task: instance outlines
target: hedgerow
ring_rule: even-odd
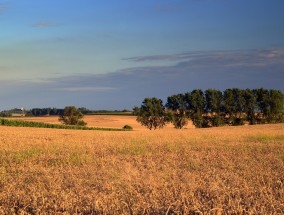
[[[12,120],[0,118],[0,125],[4,126],[23,127],[29,127],[44,128],[63,129],[82,130],[94,130],[113,131],[129,131],[129,129],[125,129],[107,128],[92,127],[80,126],[63,125],[57,124],[52,124],[40,122],[35,122],[20,120]]]

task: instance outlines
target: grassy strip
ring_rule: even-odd
[[[81,130],[94,130],[113,131],[128,131],[131,129],[127,129],[109,128],[89,127],[83,126],[62,125],[58,124],[52,124],[40,122],[35,122],[19,120],[11,120],[0,118],[0,125],[6,126],[21,127],[28,127],[45,128],[62,129]]]

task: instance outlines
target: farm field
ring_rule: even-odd
[[[284,214],[284,124],[231,127],[227,127],[204,129],[188,129],[176,130],[169,126],[165,129],[152,131],[144,129],[135,121],[135,117],[122,116],[89,116],[98,118],[85,118],[90,126],[107,127],[121,127],[126,124],[133,126],[134,130],[130,132],[114,131],[89,131],[10,127],[0,126],[0,214]],[[51,123],[57,122],[57,118],[36,118]]]
[[[86,125],[91,127],[114,128],[122,128],[125,124],[132,126],[134,130],[146,130],[148,129],[144,127],[139,124],[136,120],[136,116],[127,116],[107,115],[87,115],[82,119],[88,124]],[[58,116],[50,116],[46,117],[29,117],[9,118],[12,119],[23,120],[27,121],[42,122],[54,124],[62,124],[62,123],[58,121]],[[173,129],[173,125],[172,124],[168,124],[164,129],[168,130],[169,129]],[[184,128],[194,128],[194,127],[190,121],[186,127]]]

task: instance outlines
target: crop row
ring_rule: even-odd
[[[0,118],[0,125],[4,126],[23,127],[29,127],[44,128],[63,129],[82,130],[95,130],[114,131],[127,131],[131,129],[127,129],[123,128],[122,129],[116,128],[106,128],[94,127],[78,126],[64,125],[56,124],[52,124],[40,122],[35,122],[20,120],[12,120]]]

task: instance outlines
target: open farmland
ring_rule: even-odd
[[[134,130],[146,130],[147,128],[140,125],[136,120],[136,116],[127,116],[107,115],[85,115],[83,119],[87,124],[87,126],[92,127],[113,128],[122,128],[125,124],[132,126]],[[31,121],[38,122],[42,122],[54,124],[62,124],[62,123],[58,121],[58,116],[48,116],[46,117],[22,117],[16,118],[18,121],[19,120]],[[184,128],[194,128],[194,127],[190,121],[186,127]],[[173,129],[173,125],[172,124],[168,124],[165,128],[166,129]],[[14,117],[9,119],[15,119]]]
[[[133,117],[125,117],[126,121],[120,121],[112,116],[98,116],[105,117],[102,122],[93,120],[89,122],[89,126],[121,127],[126,124],[133,126],[135,131],[129,132],[64,130],[33,128],[0,127],[0,214],[138,214],[164,214],[168,213],[185,214],[284,214],[284,124],[216,128],[206,129],[190,129],[176,130],[169,127],[162,130],[151,131],[140,128]],[[53,124],[58,119],[54,118]],[[88,122],[88,116],[84,119]]]

